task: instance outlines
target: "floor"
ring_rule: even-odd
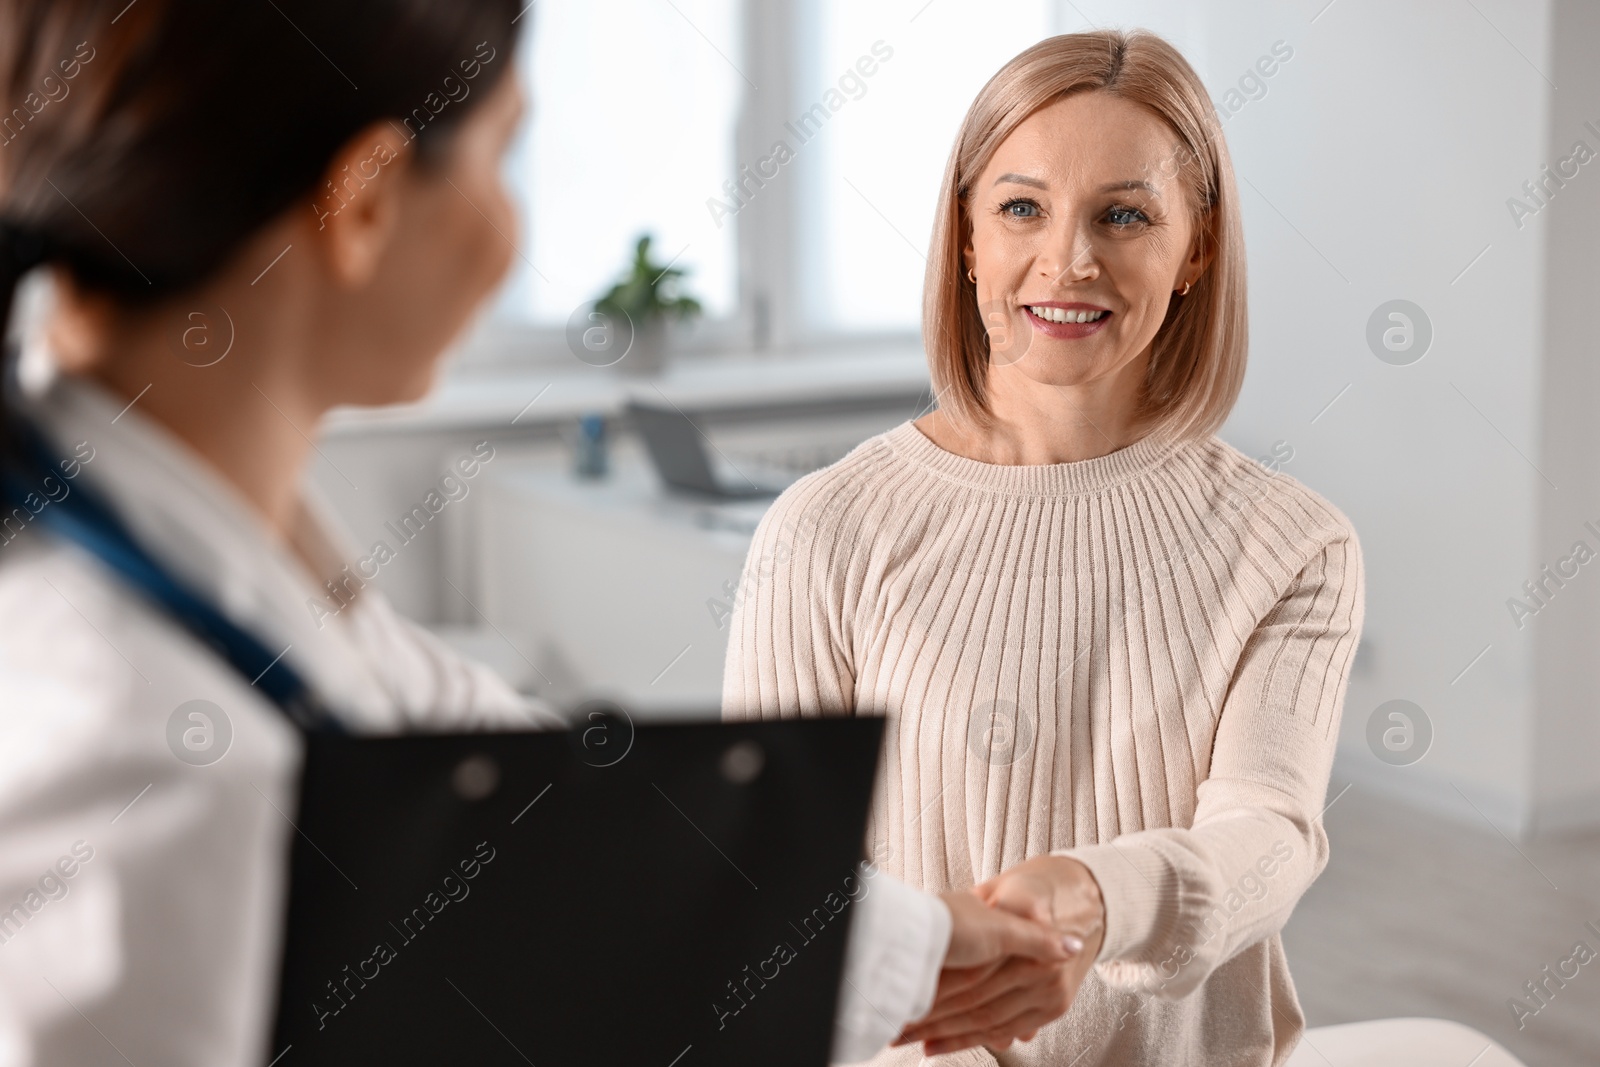
[[[1324,816],[1332,851],[1329,867],[1304,897],[1283,935],[1292,975],[1311,1026],[1402,1016],[1449,1018],[1483,1031],[1532,1067],[1594,1067],[1600,1063],[1600,936],[1585,926],[1590,921],[1600,931],[1600,832],[1512,843],[1487,824],[1454,823],[1401,805],[1356,785],[1343,793]],[[1547,1004],[1532,999],[1524,985],[1569,960],[1580,940],[1597,955],[1585,965],[1586,952],[1566,964],[1566,984],[1547,978]],[[1516,1017],[1508,1003],[1514,997],[1539,1012]],[[1346,787],[1336,780],[1330,796]]]

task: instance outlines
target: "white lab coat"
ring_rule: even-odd
[[[0,534],[0,1066],[119,1064],[203,1067],[261,1064],[269,1029],[295,783],[300,760],[299,736],[257,690],[80,550],[15,514]],[[270,540],[237,490],[173,435],[91,384],[61,378],[37,398],[36,418],[63,450],[90,457],[66,484],[91,483],[165,566],[277,650],[356,729],[370,731],[560,724],[549,711],[520,697],[486,667],[464,661],[429,633],[399,617],[373,586],[321,627],[307,603],[325,595],[299,558]],[[867,1059],[904,1023],[927,1010],[950,931],[944,905],[879,873],[858,906],[833,1048],[839,1061]],[[221,707],[233,736],[223,757],[196,766],[175,757],[168,726],[176,708],[199,698]],[[293,538],[328,575],[356,556],[324,506],[309,494]]]

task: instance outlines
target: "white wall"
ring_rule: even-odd
[[[1537,567],[1569,554],[1578,538],[1600,550],[1600,537],[1581,528],[1589,520],[1600,528],[1600,433],[1596,417],[1600,404],[1600,366],[1595,339],[1595,312],[1600,284],[1600,161],[1600,155],[1560,188],[1537,218],[1545,222],[1543,423],[1539,440],[1540,464],[1559,489],[1541,484]],[[1583,567],[1524,631],[1537,639],[1534,680],[1538,711],[1533,750],[1533,796],[1539,826],[1552,828],[1600,822],[1600,716],[1595,713],[1600,687],[1600,568]],[[1559,89],[1551,93],[1547,163],[1569,155],[1578,139],[1600,154],[1600,67],[1594,49],[1600,38],[1600,8],[1590,0],[1558,0],[1553,5],[1549,75]]]

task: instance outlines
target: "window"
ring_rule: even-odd
[[[509,160],[514,186],[524,191],[522,251],[500,300],[498,313],[513,320],[560,330],[574,310],[602,292],[629,261],[637,234],[652,232],[656,258],[693,268],[688,280],[712,319],[734,314],[737,271],[733,226],[716,227],[703,203],[733,171],[734,134],[744,85],[738,72],[715,49],[736,54],[740,31],[739,0],[607,0],[602,4],[568,0],[534,5],[520,64],[530,105],[528,129]]]
[[[527,358],[528,351],[566,359],[564,331],[570,316],[604,290],[624,267],[638,233],[654,233],[657,258],[690,269],[685,286],[707,309],[694,344],[742,349],[821,344],[870,336],[914,337],[919,327],[924,258],[943,166],[960,121],[977,89],[1012,55],[1055,30],[1054,0],[614,0],[602,5],[554,0],[530,8],[530,34],[519,61],[531,103],[528,128],[508,161],[514,186],[524,193],[522,253],[496,305],[492,325],[505,358]]]
[[[1052,31],[1049,0],[992,0],[979,4],[933,0],[919,11],[902,4],[862,3],[857,0],[822,0],[817,5],[818,39],[800,90],[812,102],[842,82],[863,85],[816,139],[817,151],[803,162],[798,203],[804,240],[799,243],[802,320],[813,333],[915,332],[919,327],[925,257],[943,171],[961,121],[974,96],[1002,64]],[[877,52],[893,52],[870,78],[848,78],[872,65],[855,65],[880,42]]]

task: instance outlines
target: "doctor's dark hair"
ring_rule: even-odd
[[[0,0],[0,331],[8,323],[17,283],[35,265],[59,264],[82,286],[133,307],[172,296],[205,280],[224,265],[255,231],[317,186],[334,154],[365,125],[388,118],[406,134],[424,167],[439,154],[451,130],[511,66],[522,6],[519,0],[136,0]],[[11,453],[9,420],[0,412],[0,455]],[[12,369],[8,354],[4,370],[9,395]]]

